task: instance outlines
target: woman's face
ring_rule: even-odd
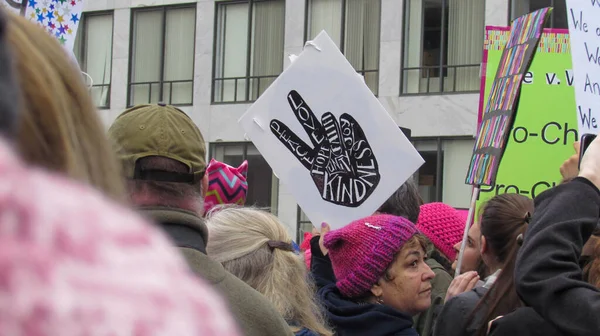
[[[480,248],[481,233],[480,230],[479,222],[475,222],[471,227],[468,232],[468,238],[463,257],[463,260],[461,268],[461,273],[472,271],[477,271],[480,259],[481,259]],[[454,246],[456,253],[456,258],[452,265],[453,270],[456,270],[457,265],[458,261],[461,241]]]
[[[425,262],[425,252],[422,246],[416,239],[408,242],[388,269],[387,273],[389,277],[381,279],[372,289],[373,294],[382,300],[384,304],[407,314],[414,315],[418,314],[428,309],[431,304],[431,280],[434,276],[433,272]]]

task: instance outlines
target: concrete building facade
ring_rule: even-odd
[[[468,208],[471,188],[463,183],[474,140],[478,108],[480,67],[485,25],[507,26],[511,18],[544,6],[556,6],[552,24],[556,27],[565,27],[564,0],[189,0],[88,0],[76,44],[76,53],[82,67],[93,79],[92,94],[107,127],[122,111],[135,104],[162,101],[177,105],[197,123],[209,147],[210,156],[234,165],[249,160],[249,201],[276,213],[295,238],[309,225],[286,186],[279,182],[253,145],[247,141],[237,121],[251,104],[289,64],[288,54],[300,54],[305,42],[324,29],[329,33],[399,126],[412,129],[412,141],[427,162],[415,175],[424,201],[442,201],[456,207]]]

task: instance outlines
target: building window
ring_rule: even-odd
[[[478,0],[461,1],[457,0],[406,0],[404,10],[405,23],[404,32],[404,44],[403,65],[401,77],[401,94],[441,93],[458,92],[478,92],[480,85],[480,66],[483,48],[485,7],[484,1]]]
[[[246,205],[255,206],[262,208],[270,208],[272,213],[277,214],[278,198],[278,180],[273,173],[271,168],[253,144],[248,142],[240,143],[220,143],[211,143],[210,148],[210,157],[235,167],[239,167],[244,160],[248,160],[248,172],[247,176],[248,190]]]
[[[434,138],[418,139],[413,140],[413,144],[425,162],[414,175],[421,197],[425,203],[436,202],[441,202],[443,198],[442,194],[443,190],[443,162],[444,155],[442,138]]]
[[[473,137],[458,137],[450,138],[434,137],[432,138],[416,138],[413,142],[415,148],[419,151],[425,162],[415,174],[414,176],[417,182],[420,194],[425,203],[436,202],[444,202],[454,207],[463,208],[469,208],[472,187],[464,183],[473,148],[474,142]]]
[[[273,82],[283,70],[284,42],[285,0],[248,0],[239,1],[217,2],[216,7],[215,36],[215,51],[213,72],[213,95],[212,99],[214,103],[251,102],[256,100]]]
[[[173,105],[193,105],[193,86],[196,7],[194,5],[136,9],[132,11],[132,32],[131,57],[128,105],[145,104],[163,102]]]
[[[441,176],[438,176],[437,171],[438,167],[442,167],[442,163],[437,161],[443,161],[438,159],[438,151],[422,151],[420,153],[425,162],[419,169],[416,174],[416,179],[421,197],[425,203],[442,201],[442,181]],[[439,152],[443,156],[443,152]]]
[[[314,227],[312,223],[308,218],[304,212],[302,210],[298,204],[297,209],[297,228],[296,241],[299,245],[303,241],[303,237],[305,232],[312,232],[312,231]]]
[[[92,85],[90,91],[94,103],[100,108],[110,108],[110,103],[112,60],[113,24],[113,13],[104,13],[84,13],[79,28],[75,43],[74,52],[81,69],[90,76]]]
[[[380,29],[381,9],[381,0],[308,0],[307,7],[308,17],[306,31],[307,39],[312,39],[324,29],[337,45],[351,64],[365,79],[366,83],[375,95],[378,95],[379,74]]]
[[[568,29],[568,20],[565,0],[511,0],[510,5],[510,19],[511,21],[521,16],[545,7],[553,7],[553,11],[551,13],[549,23],[549,28],[559,28]]]
[[[441,173],[441,178],[443,183],[442,198],[443,202],[457,208],[469,209],[470,205],[472,186],[464,183],[471,159],[473,148],[475,141],[472,137],[462,137],[453,139],[445,139],[442,141],[443,157],[443,165]]]

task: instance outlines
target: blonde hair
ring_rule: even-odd
[[[306,328],[322,335],[329,336],[333,333],[326,327],[321,309],[314,300],[314,287],[308,277],[306,268],[301,257],[292,252],[267,246],[268,241],[291,243],[291,239],[283,226],[276,217],[269,213],[256,209],[227,206],[223,208],[218,208],[208,214],[207,224],[209,231],[209,240],[207,246],[207,254],[222,264],[230,272],[267,297],[288,323],[297,323],[299,328]]]
[[[97,188],[112,198],[121,201],[126,200],[124,184],[116,158],[83,79],[82,74],[59,43],[40,27],[19,16],[11,14],[7,16],[8,22],[7,40],[13,54],[16,71],[16,80],[21,92],[19,99],[21,107],[17,144],[20,153],[25,161],[68,176]]]

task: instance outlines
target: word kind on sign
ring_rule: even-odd
[[[418,153],[327,34],[322,31],[262,95],[240,120],[240,124],[283,184],[292,194],[312,223],[328,222],[333,228],[339,228],[357,219],[372,215],[424,162]]]
[[[338,122],[333,114],[329,112],[324,113],[320,123],[297,91],[291,91],[288,96],[290,106],[300,123],[310,136],[314,148],[305,145],[299,137],[277,119],[271,121],[270,126],[273,133],[308,170],[323,200],[336,204],[352,207],[358,207],[368,198],[378,185],[380,177],[377,160],[360,126],[353,117],[346,113],[342,114]]]
[[[567,7],[574,73],[578,124],[580,134],[590,133],[597,134],[600,121],[600,0],[567,0]]]

